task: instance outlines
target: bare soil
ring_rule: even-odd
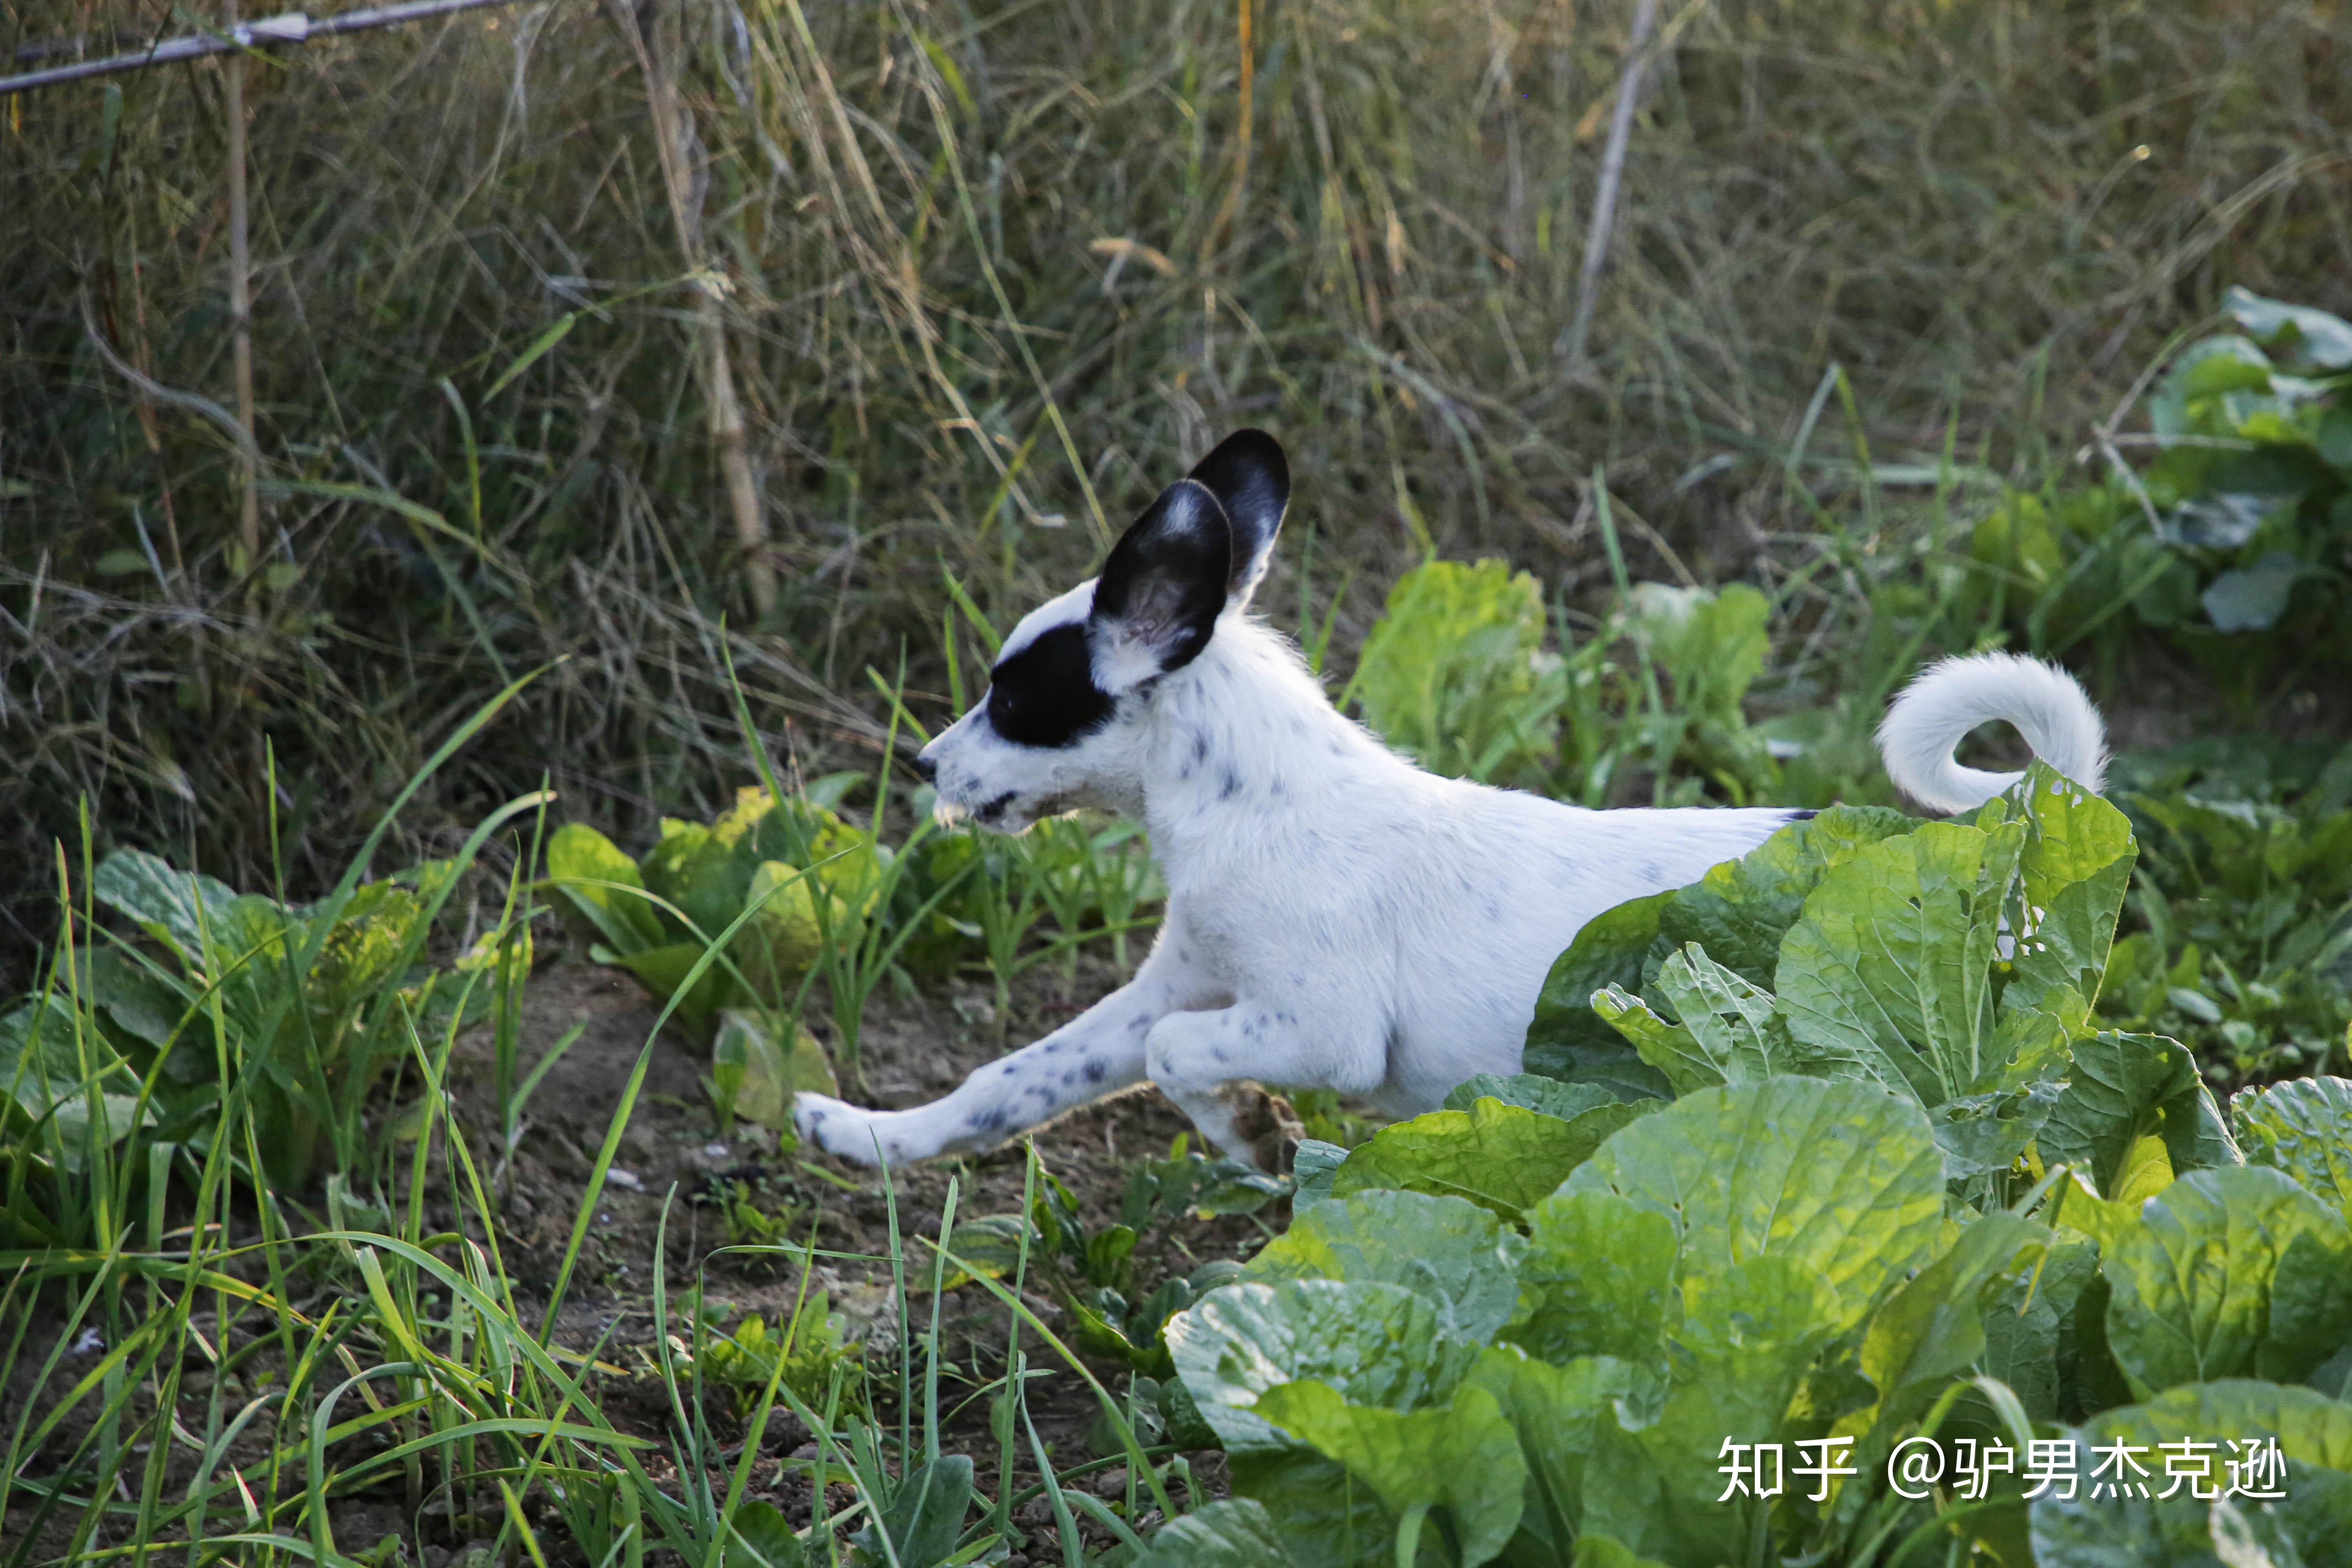
[[[930,1258],[950,1184],[957,1187],[957,1221],[1020,1212],[1026,1173],[1022,1144],[881,1173],[804,1149],[783,1150],[772,1131],[740,1123],[722,1137],[703,1082],[708,1059],[680,1034],[655,1039],[644,1086],[626,1128],[558,1324],[559,1341],[630,1375],[605,1374],[601,1390],[607,1416],[647,1436],[665,1437],[674,1415],[654,1367],[656,1243],[666,1235],[665,1282],[672,1297],[698,1279],[707,1297],[779,1325],[803,1289],[798,1265],[730,1248],[718,1198],[741,1182],[763,1207],[797,1211],[796,1241],[814,1232],[820,1258],[811,1282],[886,1357],[899,1331],[889,1243],[894,1205],[917,1334],[929,1328]],[[532,1094],[506,1193],[506,1263],[519,1288],[543,1301],[560,1264],[594,1158],[659,1011],[625,973],[567,960],[542,967],[527,990],[520,1051],[524,1070],[575,1025],[585,1030]],[[1074,972],[1041,963],[1014,985],[1013,1012],[999,1026],[985,985],[961,981],[911,996],[877,992],[861,1031],[867,1103],[897,1109],[937,1099],[977,1068],[1072,1018],[1125,978],[1105,955],[1081,953]],[[1117,1222],[1130,1168],[1140,1158],[1165,1158],[1190,1121],[1148,1086],[1085,1107],[1034,1134],[1042,1163],[1068,1187],[1089,1230]],[[973,1384],[1002,1374],[1010,1313],[980,1288],[965,1286],[940,1303],[942,1355],[968,1384],[942,1386],[945,1447],[971,1456],[984,1486],[992,1485],[999,1455]],[[1030,1412],[1057,1468],[1084,1460],[1099,1406],[1094,1393],[1029,1335],[1030,1365],[1051,1370],[1030,1384]],[[1216,1258],[1245,1258],[1268,1233],[1250,1217],[1179,1218],[1150,1258],[1139,1255],[1138,1291]],[[495,1148],[488,1034],[480,1030],[461,1041],[453,1088],[477,1149]],[[802,1473],[762,1465],[754,1489],[803,1523],[812,1501]],[[781,1461],[804,1448],[812,1436],[780,1412],[762,1446]],[[727,1395],[712,1392],[704,1414],[723,1439],[741,1438]],[[1025,1303],[1057,1331],[1065,1314],[1045,1293],[1030,1292]],[[877,1415],[895,1415],[887,1379],[875,1379]],[[1125,1371],[1097,1363],[1095,1374],[1117,1392]],[[1203,1484],[1223,1477],[1213,1456],[1204,1456]],[[1016,1484],[1034,1481],[1033,1467],[1017,1458]],[[1045,1518],[1026,1520],[1033,1539]]]

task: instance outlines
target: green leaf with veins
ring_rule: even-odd
[[[213,950],[237,952],[223,925],[240,896],[226,884],[203,874],[179,871],[157,856],[140,850],[120,850],[105,858],[92,877],[91,891],[96,900],[125,915],[169,947],[192,969],[202,966],[209,937]]]
[[[1680,1240],[1670,1216],[1609,1191],[1559,1192],[1528,1211],[1529,1237],[1517,1271],[1525,1314],[1503,1336],[1545,1362],[1565,1364],[1583,1356],[1610,1356],[1643,1368],[1663,1366],[1664,1336],[1674,1295],[1675,1264]]]
[[[1617,1102],[1620,1097],[1595,1084],[1566,1082],[1557,1079],[1525,1073],[1508,1075],[1479,1074],[1466,1079],[1447,1093],[1441,1109],[1468,1111],[1478,1099],[1490,1098],[1564,1120]]]
[[[1822,880],[1784,939],[1776,979],[1780,1011],[1793,1039],[1817,1055],[1858,1063],[1890,1087],[1905,1089],[1928,1106],[1978,1088],[1993,1068],[1990,972],[2007,872],[2025,835],[2022,826],[2005,823],[1989,833],[1956,823],[1930,823],[1907,836],[1863,847]]]
[[[1256,1502],[1265,1509],[1280,1548],[1296,1568],[1388,1568],[1394,1563],[1398,1521],[1369,1487],[1349,1475],[1344,1468],[1313,1449],[1285,1437],[1285,1447],[1230,1453],[1228,1462],[1234,1497]],[[1429,1530],[1424,1541],[1438,1533]]]
[[[1666,1078],[1643,1063],[1592,1009],[1593,993],[1606,986],[1639,988],[1646,957],[1658,933],[1661,912],[1675,893],[1664,892],[1617,905],[1587,921],[1551,965],[1537,1001],[1525,1042],[1524,1065],[1526,1071],[1571,1081],[1593,1082],[1624,1097],[1664,1097],[1673,1092]]]
[[[1642,1062],[1661,1075],[1677,1096],[1726,1082],[1723,1067],[1710,1058],[1689,1029],[1657,1014],[1643,996],[1612,984],[1593,992],[1591,1010],[1625,1037]]]
[[[1465,1111],[1440,1110],[1383,1129],[1350,1153],[1335,1174],[1331,1192],[1337,1198],[1370,1189],[1390,1188],[1464,1197],[1510,1220],[1550,1193],[1617,1130],[1651,1113],[1661,1101],[1617,1102],[1591,1109],[1568,1121],[1484,1098]]]
[[[1262,1504],[1247,1498],[1215,1500],[1170,1521],[1150,1539],[1145,1553],[1133,1561],[1132,1568],[1291,1568],[1293,1560],[1286,1551],[1273,1518]]]
[[[1848,1314],[1837,1332],[1859,1324],[1878,1297],[1907,1270],[1937,1234],[1943,1210],[1942,1162],[1924,1113],[1916,1103],[1871,1085],[1790,1077],[1696,1093],[1623,1131],[1570,1177],[1565,1191],[1610,1193],[1671,1219],[1679,1237],[1678,1275],[1685,1281],[1765,1256],[1786,1256],[1821,1272]]]
[[[1520,1291],[1514,1267],[1526,1244],[1486,1209],[1462,1198],[1395,1190],[1368,1190],[1297,1211],[1289,1231],[1270,1242],[1242,1268],[1242,1281],[1273,1284],[1287,1279],[1316,1278],[1395,1285],[1420,1294],[1439,1309],[1441,1331],[1460,1339],[1488,1340],[1510,1317]]]
[[[2076,1434],[2076,1468],[2085,1479],[2102,1463],[2114,1474],[2121,1465],[2105,1458],[2119,1444],[2140,1450],[2152,1489],[2172,1489],[2170,1498],[2098,1495],[2086,1479],[2069,1500],[2054,1487],[2032,1504],[2033,1561],[2046,1568],[2212,1568],[2215,1563],[2342,1568],[2352,1562],[2352,1406],[2304,1387],[2230,1378],[2172,1389],[2141,1404],[2108,1410],[2087,1420]],[[2205,1500],[2193,1494],[2230,1489],[2230,1463],[2242,1459],[2236,1444],[2273,1437],[2286,1463],[2283,1500]],[[2174,1467],[2210,1467],[2209,1475],[2175,1481],[2168,1472]]]
[[[1603,1424],[1586,1476],[1585,1527],[1612,1536],[1634,1551],[1689,1568],[1745,1560],[1759,1524],[1756,1499],[1724,1500],[1723,1442],[1780,1442],[1790,1403],[1822,1349],[1856,1312],[1819,1270],[1785,1253],[1685,1274],[1683,1321],[1673,1332],[1675,1377],[1656,1420],[1630,1432],[1616,1422]]]
[[[2053,1008],[2055,995],[2070,991],[2091,1002],[2098,995],[2122,903],[2138,852],[2128,819],[2120,810],[2037,761],[2018,785],[1979,815],[1981,826],[2000,812],[1999,821],[2021,823],[2025,832],[2016,881],[2004,906],[2005,939],[1999,949],[2013,970],[2001,1006]]]
[[[1445,1510],[1464,1568],[1477,1568],[1498,1553],[1518,1527],[1528,1474],[1516,1429],[1488,1389],[1467,1383],[1456,1388],[1450,1405],[1408,1412],[1351,1403],[1328,1384],[1303,1379],[1270,1388],[1257,1400],[1257,1414],[1328,1458],[1372,1489],[1387,1510],[1400,1516],[1415,1508]]]
[[[545,855],[550,883],[561,907],[571,911],[576,923],[585,923],[606,944],[624,955],[662,943],[664,929],[653,905],[643,899],[605,884],[634,889],[646,887],[637,864],[600,832],[583,824],[571,823],[559,827],[548,839]]]
[[[2052,1238],[2046,1227],[1998,1210],[1967,1223],[1950,1247],[1898,1288],[1873,1317],[1863,1338],[1860,1367],[1879,1391],[1882,1411],[1896,1406],[1904,1394],[1927,1397],[1954,1377],[1968,1373],[1986,1348],[1980,1298],[1989,1283],[2006,1274],[2012,1259],[2025,1247],[2044,1245]]]
[[[2035,1265],[2011,1272],[1989,1296],[1980,1321],[1985,1342],[1983,1370],[2011,1387],[2031,1416],[2039,1421],[2057,1418],[2066,1379],[2072,1373],[2068,1330],[2078,1303],[2097,1275],[2099,1250],[2092,1242],[2063,1237],[2050,1245]]]
[[[1631,1366],[1605,1357],[1580,1357],[1559,1366],[1529,1358],[1511,1347],[1495,1347],[1483,1352],[1463,1386],[1487,1391],[1516,1431],[1528,1478],[1518,1531],[1506,1558],[1512,1563],[1557,1562],[1568,1556],[1582,1514],[1585,1478],[1602,1424],[1614,1425],[1615,1402],[1633,1394],[1638,1377]]]
[[[1220,1288],[1170,1321],[1165,1334],[1175,1370],[1228,1453],[1279,1451],[1293,1443],[1254,1412],[1258,1395],[1280,1384],[1305,1378],[1328,1383],[1352,1402],[1406,1411],[1445,1400],[1476,1355],[1477,1347],[1444,1333],[1439,1308],[1417,1293],[1385,1283],[1298,1279],[1275,1285],[1242,1284]]]
[[[2103,1195],[2112,1195],[2136,1142],[2144,1135],[2161,1137],[2175,1173],[2238,1163],[2237,1150],[2187,1047],[2167,1037],[2106,1031],[2073,1042],[2070,1076],[2036,1142],[2045,1164],[2065,1163],[2089,1173]]]
[[[1746,857],[1714,867],[1699,880],[1672,893],[1658,915],[1657,934],[1674,949],[1699,942],[1713,959],[1759,988],[1772,988],[1783,936],[1800,915],[1805,899],[1829,871],[1862,847],[1912,832],[1922,824],[1896,810],[1872,806],[1833,806],[1780,829]]]
[[[2229,1102],[2231,1118],[2248,1163],[2279,1169],[2352,1219],[2352,1081],[2339,1077],[2316,1077],[2242,1090]]]
[[[2108,1344],[2139,1397],[2182,1384],[2252,1374],[2285,1381],[2301,1379],[2334,1352],[2352,1331],[2352,1231],[2334,1210],[2277,1171],[2249,1167],[2197,1172],[2183,1177],[2142,1207],[2139,1223],[2113,1238],[2104,1266],[2114,1292],[2105,1315]]]

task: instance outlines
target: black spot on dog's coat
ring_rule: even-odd
[[[1095,684],[1085,626],[1073,622],[1045,632],[1019,652],[999,663],[992,672],[987,710],[990,726],[1003,738],[1016,744],[1046,749],[1065,749],[1102,728],[1112,716],[1116,701]]]

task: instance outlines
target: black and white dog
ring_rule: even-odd
[[[1100,574],[1029,614],[1003,645],[985,699],[921,751],[917,767],[936,783],[941,813],[1005,833],[1082,805],[1140,818],[1171,891],[1160,937],[1131,982],[1040,1041],[978,1070],[945,1099],[908,1110],[872,1110],[803,1093],[793,1112],[802,1137],[848,1160],[898,1163],[987,1146],[1148,1078],[1222,1151],[1266,1165],[1276,1154],[1252,1081],[1360,1094],[1397,1116],[1423,1112],[1472,1074],[1516,1072],[1534,1002],[1551,963],[1588,919],[1622,901],[1688,883],[1801,814],[1781,809],[1588,809],[1424,773],[1334,708],[1291,644],[1246,613],[1285,515],[1290,483],[1281,446],[1263,431],[1242,430],[1162,493],[1117,542]],[[2070,676],[2030,658],[1981,654],[1935,666],[1896,699],[1878,737],[1893,781],[1914,799],[1948,813],[1981,804],[2017,777],[1959,768],[1952,749],[1979,722],[2007,719],[2053,767],[2096,790],[2105,766],[2099,715]]]

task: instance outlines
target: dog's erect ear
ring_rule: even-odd
[[[1235,555],[1234,531],[1213,492],[1189,478],[1169,487],[1116,543],[1095,585],[1088,628],[1096,685],[1114,696],[1191,662],[1208,643],[1217,616],[1224,608]]]
[[[1278,440],[1262,430],[1247,427],[1227,437],[1196,465],[1189,477],[1216,496],[1233,527],[1232,567],[1226,588],[1230,600],[1245,602],[1265,572],[1287,502],[1290,485],[1286,456]]]

